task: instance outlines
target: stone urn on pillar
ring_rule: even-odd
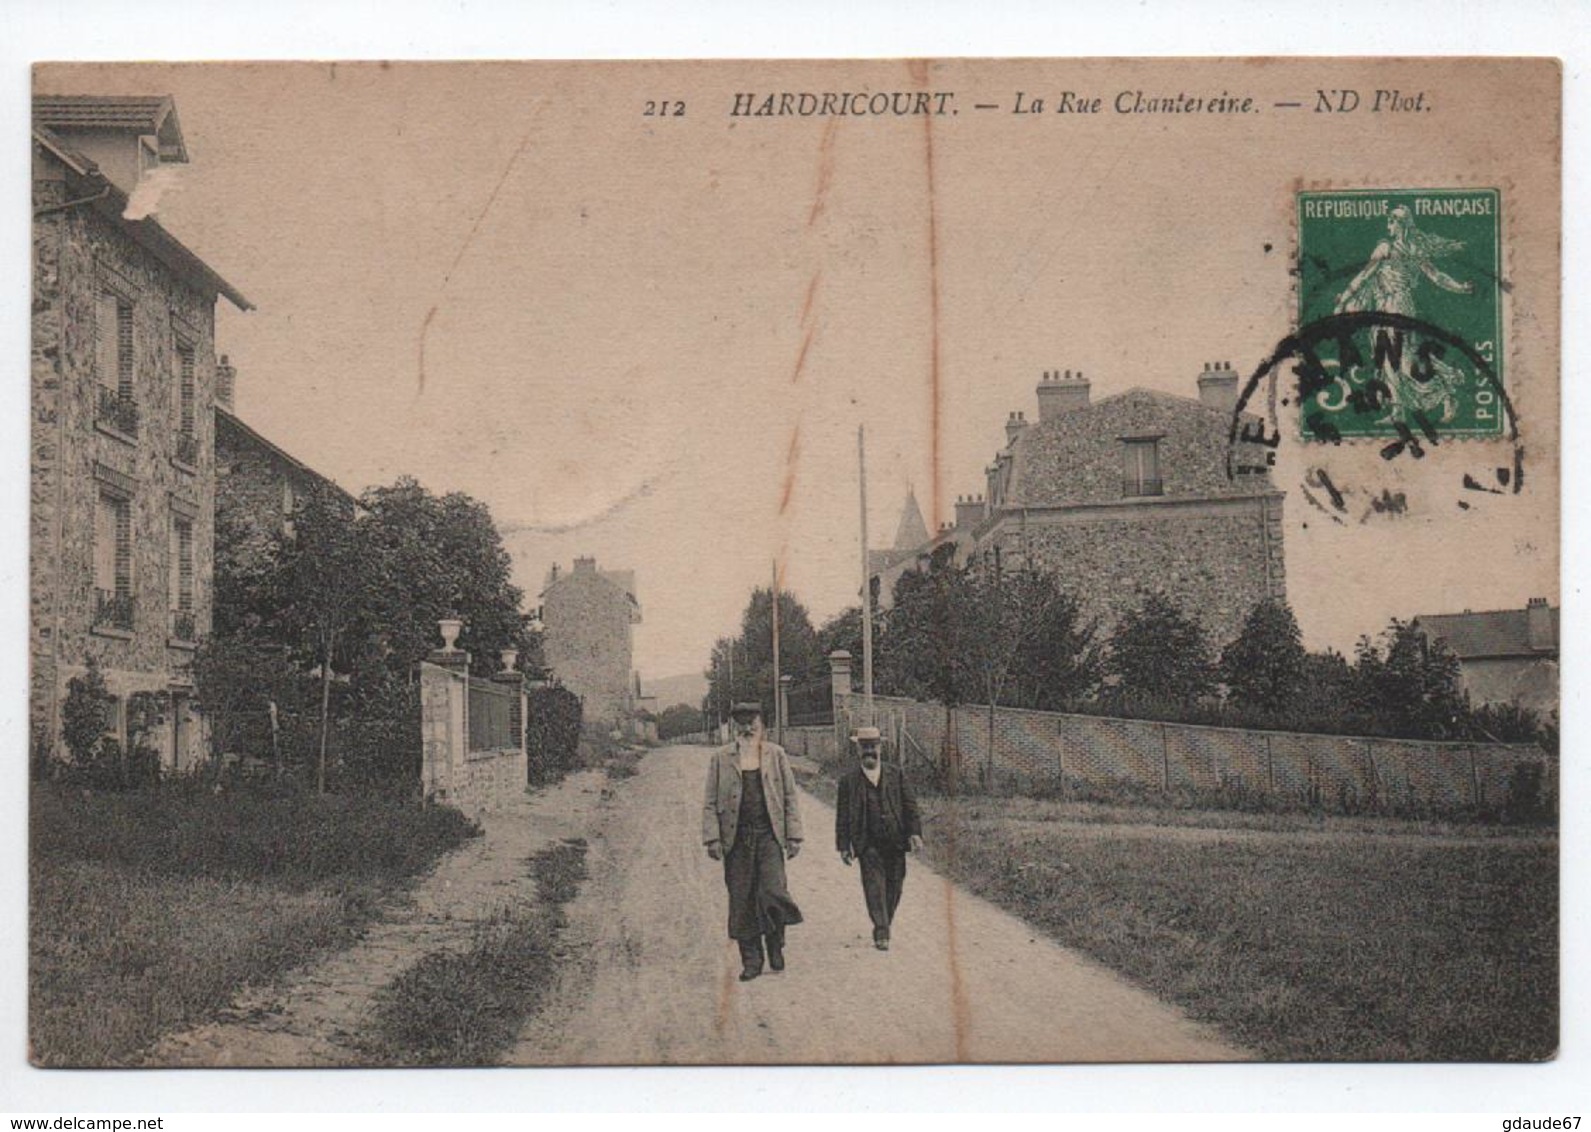
[[[462,620],[457,618],[445,618],[438,621],[440,633],[443,639],[443,652],[457,652],[457,641],[463,626]]]
[[[514,673],[517,662],[519,653],[516,648],[504,648],[500,650],[500,659],[504,673]]]

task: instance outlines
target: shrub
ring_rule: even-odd
[[[109,692],[96,658],[89,656],[84,674],[69,680],[67,696],[62,706],[62,738],[71,758],[57,773],[65,784],[99,790],[130,790],[158,782],[160,771],[159,753],[149,741],[151,734],[164,724],[169,707],[169,696],[162,692],[137,692],[128,697],[126,708],[127,745],[110,733],[115,724],[115,699]]]
[[[578,763],[581,734],[582,706],[578,696],[566,688],[555,685],[530,689],[527,696],[526,740],[527,748],[527,775],[530,784],[539,785],[557,781]]]

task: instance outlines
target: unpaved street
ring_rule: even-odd
[[[512,1064],[573,1064],[1025,1061],[1035,1062],[1228,1060],[1247,1056],[1207,1029],[1074,953],[1049,942],[1008,914],[961,890],[913,859],[889,953],[874,950],[856,869],[844,867],[833,849],[833,811],[804,793],[805,851],[790,864],[791,889],[807,921],[789,930],[788,971],[740,984],[737,950],[725,934],[725,899],[720,866],[707,858],[700,843],[700,798],[707,748],[673,746],[644,756],[638,776],[621,784],[588,860],[593,876],[571,907],[567,940],[577,956],[548,1010],[532,1022],[506,1061]]]

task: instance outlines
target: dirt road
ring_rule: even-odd
[[[568,970],[549,1009],[533,1021],[506,1060],[509,1064],[1019,1062],[1231,1060],[1247,1056],[1214,1033],[1078,955],[1049,942],[1008,914],[952,885],[913,859],[889,953],[874,950],[856,869],[844,866],[833,849],[833,811],[806,794],[802,801],[808,837],[804,852],[789,865],[790,884],[807,922],[790,929],[787,972],[740,984],[736,948],[726,937],[722,867],[707,858],[700,843],[700,793],[708,749],[676,746],[647,754],[637,777],[623,783],[588,858],[593,876],[572,906],[566,939],[581,959]]]

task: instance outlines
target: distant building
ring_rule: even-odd
[[[215,492],[216,304],[222,295],[241,310],[253,309],[247,299],[152,218],[134,219],[128,204],[145,174],[188,160],[174,105],[169,97],[35,97],[32,138],[33,253],[31,511],[31,721],[35,744],[60,755],[61,705],[71,678],[82,673],[90,655],[98,661],[115,700],[115,737],[126,742],[128,698],[150,693],[163,704],[161,730],[150,737],[168,768],[189,767],[203,755],[188,669],[196,640],[210,629]]]
[[[1543,713],[1558,709],[1559,700],[1559,609],[1548,605],[1546,598],[1531,598],[1524,609],[1418,615],[1413,624],[1431,640],[1440,641],[1457,656],[1461,666],[1461,684],[1474,704],[1514,703]]]
[[[894,548],[874,573],[883,602],[897,575],[949,544],[958,563],[979,559],[996,571],[1030,566],[1053,574],[1080,601],[1085,617],[1098,618],[1105,633],[1148,592],[1160,591],[1201,622],[1217,646],[1235,638],[1252,606],[1268,598],[1285,599],[1281,491],[1275,489],[1268,474],[1231,477],[1227,474],[1230,435],[1239,377],[1227,364],[1207,364],[1197,380],[1197,398],[1136,388],[1092,402],[1090,382],[1081,373],[1045,372],[1037,388],[1037,421],[1013,411],[1005,424],[1005,442],[986,471],[986,494],[958,497],[955,520],[911,554]]]
[[[636,707],[636,686],[632,679],[634,625],[641,623],[641,608],[635,596],[634,571],[598,571],[594,557],[578,557],[569,573],[562,574],[555,565],[540,596],[545,660],[559,681],[583,700],[584,722],[624,729]]]
[[[898,527],[894,545],[887,549],[868,551],[868,558],[876,610],[886,610],[893,604],[894,586],[903,573],[926,566],[933,555],[947,545],[955,547],[950,553],[957,564],[964,564],[973,545],[972,524],[943,524],[938,534],[930,537],[915,495],[909,490]],[[957,504],[958,516],[968,504],[968,500],[962,497]],[[981,509],[981,495],[978,500]]]

